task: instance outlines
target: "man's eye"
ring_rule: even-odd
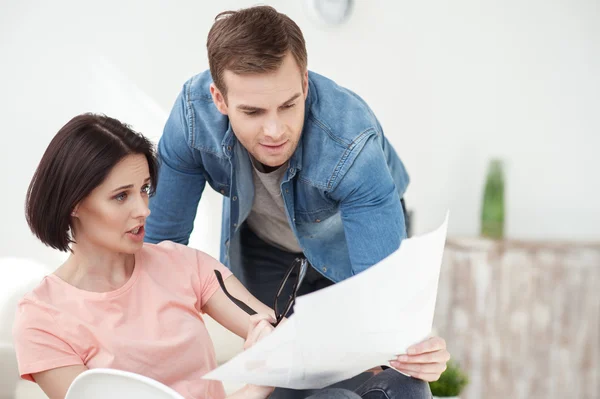
[[[289,109],[295,106],[297,104],[293,103],[292,104],[288,104],[283,107],[285,109]]]
[[[245,114],[249,116],[252,116],[257,114],[257,111],[244,111]]]

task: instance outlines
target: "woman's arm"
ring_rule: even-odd
[[[206,313],[223,326],[237,335],[245,339],[249,330],[250,320],[250,316],[229,299],[220,288],[211,296],[202,309]],[[259,314],[268,315],[274,318],[274,311],[254,297],[242,284],[235,276],[231,275],[224,282],[228,292],[236,298],[245,303]]]
[[[37,373],[32,374],[32,376],[35,381],[49,398],[50,399],[64,399],[69,387],[77,376],[87,370],[87,367],[82,365],[75,365],[71,366],[61,367]]]
[[[270,323],[274,321],[270,315],[258,314],[249,317],[249,323],[247,335],[244,346],[244,349],[248,349],[265,336],[271,333],[274,329]],[[272,387],[259,386],[251,384],[248,384],[242,388],[226,398],[227,399],[265,399],[273,392],[274,388]]]

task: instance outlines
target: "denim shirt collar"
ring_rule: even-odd
[[[225,134],[221,143],[222,148],[227,158],[231,158],[234,146],[236,142],[236,138],[230,123],[229,122],[228,127],[228,128]]]
[[[305,132],[309,121],[309,117],[311,112],[311,108],[313,101],[313,96],[316,95],[316,92],[309,76],[308,93],[307,97],[305,101],[305,111],[303,127],[300,138],[298,142],[297,147],[290,159],[290,168],[294,168],[297,172],[302,169],[303,161],[303,144]]]

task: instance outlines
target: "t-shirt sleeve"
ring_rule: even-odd
[[[199,297],[201,298],[200,307],[202,309],[206,303],[219,288],[220,290],[220,286],[216,277],[215,270],[220,272],[224,280],[233,273],[217,260],[209,255],[201,251],[195,250],[199,280]]]
[[[13,326],[13,337],[19,372],[21,377],[26,380],[33,381],[32,374],[66,366],[79,365],[84,365],[82,360],[65,340],[60,328],[48,310],[44,306],[24,298],[18,305]]]

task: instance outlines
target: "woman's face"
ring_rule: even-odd
[[[143,154],[127,155],[112,169],[105,180],[77,205],[74,211],[74,239],[79,246],[91,246],[119,253],[131,254],[137,252],[143,244],[145,222],[150,213],[148,206],[150,187],[150,175],[147,160]]]

